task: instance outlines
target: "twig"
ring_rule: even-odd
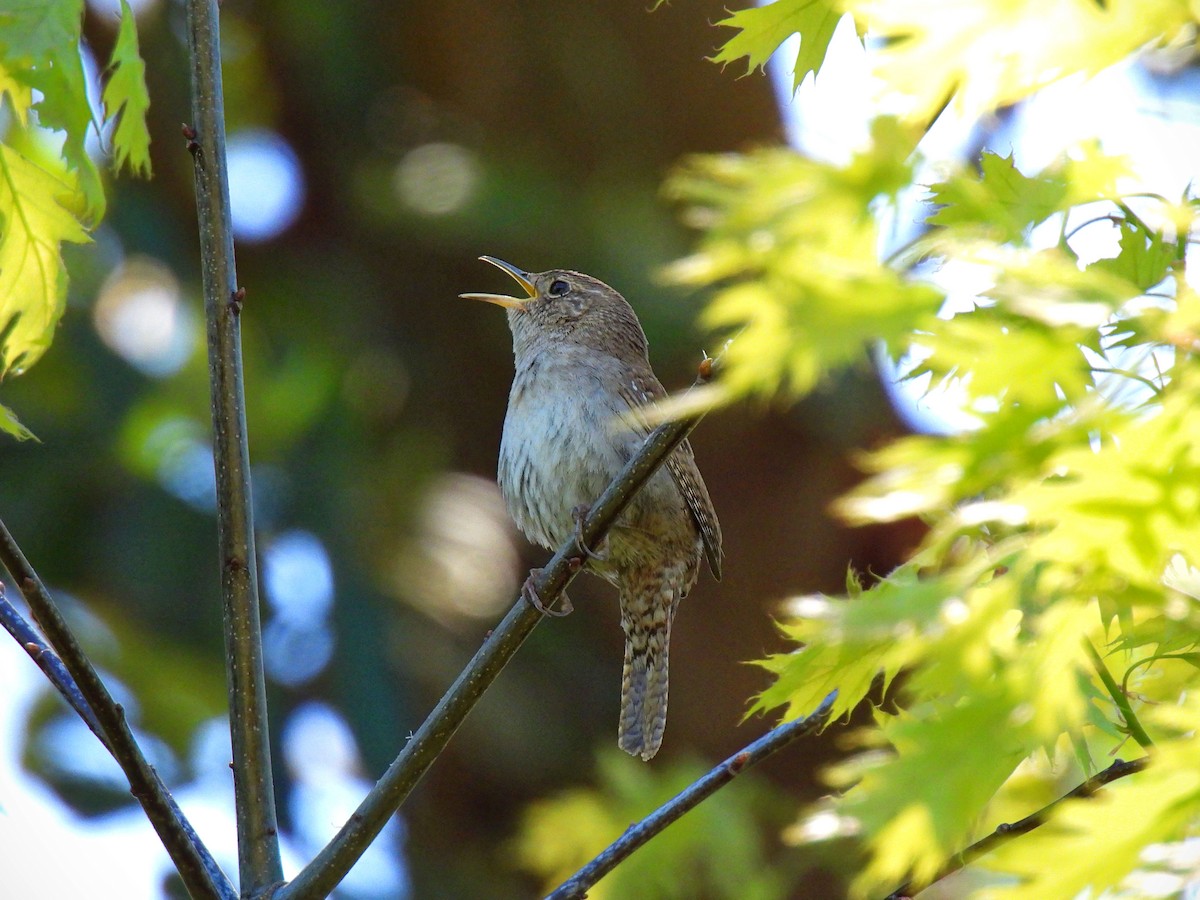
[[[640,822],[630,826],[619,838],[548,896],[546,900],[577,900],[586,896],[586,891],[625,859],[672,823],[748,768],[760,762],[798,738],[821,728],[827,720],[838,691],[832,691],[809,716],[779,726],[724,761]]]
[[[1105,785],[1145,769],[1149,762],[1149,756],[1130,761],[1116,760],[1110,766],[1051,803],[1019,821],[1000,825],[991,833],[954,856],[934,877],[918,885],[909,882],[901,886],[887,896],[886,900],[903,900],[956,872],[975,860],[1002,845],[1045,824],[1056,807],[1067,800],[1088,798],[1094,795]]]
[[[6,596],[5,586],[0,582],[0,624],[22,647],[55,688],[101,742],[111,751],[108,740],[95,715],[61,660],[45,642],[40,634],[29,624]]]
[[[543,617],[522,595],[491,634],[362,803],[329,844],[294,879],[275,894],[273,900],[314,900],[326,897],[344,877],[443,750],[462,722]],[[579,528],[585,545],[596,546],[635,494],[681,442],[687,438],[703,416],[703,412],[663,424],[652,431],[638,451],[594,504]],[[570,536],[536,577],[534,585],[544,607],[549,609],[582,567],[575,535]],[[697,384],[705,383],[713,371],[713,359],[702,362]]]
[[[50,644],[57,653],[75,691],[93,714],[92,721],[81,712],[89,726],[95,721],[102,733],[101,739],[125,774],[133,795],[141,805],[172,860],[192,897],[232,900],[237,894],[198,837],[138,747],[126,720],[123,708],[114,701],[72,633],[45,587],[4,524],[0,520],[0,560],[13,578]],[[31,656],[50,656],[49,651],[34,634],[35,641],[22,641]],[[28,644],[35,644],[37,655],[28,649]]]
[[[1127,696],[1108,670],[1098,652],[1089,640],[1085,639],[1084,643],[1097,674],[1120,711],[1130,736],[1144,749],[1153,748],[1153,741],[1141,725],[1130,704]]]
[[[249,896],[282,879],[265,688],[251,497],[251,486],[243,386],[239,316],[244,296],[236,284],[226,153],[217,0],[187,0],[188,41],[191,64],[193,158],[208,342],[217,504],[217,519],[238,839],[241,891]]]

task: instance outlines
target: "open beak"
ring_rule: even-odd
[[[537,290],[524,271],[505,261],[491,256],[481,256],[480,259],[501,269],[510,275],[520,285],[527,295],[524,299],[505,295],[488,293],[465,293],[458,295],[465,299],[479,300],[499,305],[511,309],[520,309],[533,298],[537,296]]]

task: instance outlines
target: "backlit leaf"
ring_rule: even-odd
[[[89,239],[76,217],[59,203],[59,199],[70,196],[74,188],[73,175],[63,170],[53,172],[31,161],[7,146],[0,144],[0,334],[0,373],[23,370],[34,363],[48,347],[63,309],[67,285],[67,273],[61,257],[60,246],[63,241],[82,243]]]
[[[712,61],[724,64],[745,58],[748,70],[762,68],[783,42],[794,34],[800,34],[800,47],[794,67],[793,89],[798,88],[809,72],[818,72],[824,60],[829,43],[841,17],[840,5],[830,0],[774,0],[759,6],[753,6],[733,12],[730,16],[717,22],[721,26],[738,29],[738,33],[723,45]]]
[[[1183,27],[1192,16],[1184,0],[976,0],[848,0],[844,6],[871,34],[888,42],[878,53],[877,76],[907,103],[907,116],[927,122],[949,98],[967,115],[976,115],[1016,102],[1048,84],[1077,73],[1092,75],[1130,55],[1163,34]]]
[[[122,0],[121,22],[116,43],[113,50],[109,76],[102,96],[107,118],[118,118],[112,139],[117,169],[127,165],[133,173],[149,177],[150,173],[149,138],[146,122],[149,98],[145,82],[145,65],[140,56],[135,19],[127,0]]]

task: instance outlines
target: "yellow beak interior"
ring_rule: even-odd
[[[490,293],[465,293],[458,295],[465,299],[479,300],[514,309],[519,309],[531,299],[537,296],[537,290],[524,272],[515,266],[503,260],[489,256],[481,256],[480,259],[501,269],[511,276],[524,290],[528,296],[522,298]]]

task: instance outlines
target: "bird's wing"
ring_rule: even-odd
[[[721,528],[710,495],[696,464],[690,442],[685,439],[666,461],[666,466],[692,515],[700,533],[709,567],[716,581],[721,579],[723,554]],[[648,378],[636,377],[620,392],[635,415],[640,409],[666,397],[666,391],[653,375]],[[651,429],[643,417],[636,415],[637,428],[647,435]]]

